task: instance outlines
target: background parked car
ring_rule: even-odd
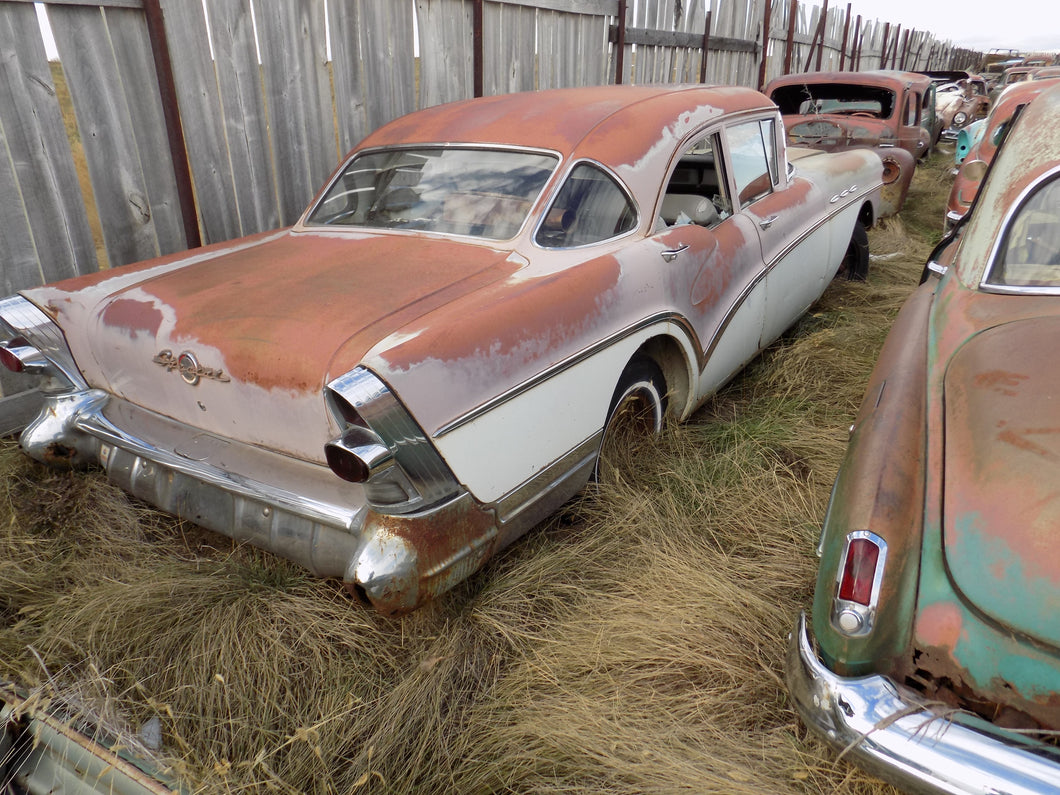
[[[789,75],[772,80],[764,91],[778,106],[783,116],[789,143],[794,146],[807,146],[829,151],[853,148],[868,148],[879,153],[884,166],[881,215],[897,214],[905,200],[917,160],[927,155],[941,130],[941,123],[936,114],[935,85],[927,75],[917,73],[883,70],[866,72],[817,72]]]
[[[947,232],[967,213],[978,191],[982,180],[1008,125],[1015,114],[1019,112],[1035,97],[1052,86],[1055,80],[1060,78],[1059,73],[1056,78],[1020,82],[1013,85],[1002,94],[980,129],[958,138],[958,149],[963,151],[947,203],[944,227]]]
[[[803,617],[792,637],[788,668],[789,692],[807,724],[843,752],[890,781],[919,793],[1054,792],[1060,779],[1060,760],[1054,741],[1060,726],[1060,562],[1054,538],[1060,517],[1057,429],[1060,425],[1060,371],[1050,365],[1060,338],[1060,87],[1050,86],[1025,108],[999,150],[970,217],[930,260],[925,280],[903,307],[883,348],[858,415],[824,524],[811,630]]]
[[[170,512],[294,560],[322,576],[338,577],[383,613],[405,612],[458,583],[598,476],[599,452],[625,423],[657,431],[667,416],[682,420],[807,310],[840,268],[862,278],[869,262],[865,229],[877,218],[881,163],[871,151],[787,153],[780,116],[766,96],[747,88],[610,86],[495,96],[433,107],[388,123],[357,147],[294,227],[25,291],[0,303],[6,338],[0,358],[10,369],[44,375],[45,409],[20,437],[23,448],[38,461],[65,466],[100,464],[127,491]]]

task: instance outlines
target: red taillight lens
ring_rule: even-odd
[[[879,559],[880,548],[871,540],[863,538],[850,540],[842,577],[839,586],[838,598],[866,605],[870,604],[874,580]]]
[[[0,347],[0,363],[10,371],[18,373],[23,371],[24,366],[20,359],[6,347]]]
[[[328,444],[325,448],[325,454],[328,465],[334,473],[347,482],[361,483],[367,481],[369,474],[368,468],[364,461],[350,451],[336,445]]]

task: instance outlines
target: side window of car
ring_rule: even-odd
[[[918,111],[919,113],[918,95],[911,92],[907,94],[906,100],[904,125],[910,127],[918,125]]]
[[[727,128],[726,135],[729,145],[734,178],[740,207],[744,208],[755,201],[772,192],[776,177],[777,161],[772,121],[767,120],[741,123]]]
[[[1015,287],[1060,287],[1060,176],[1047,183],[1028,197],[1012,217],[987,280],[988,284]]]
[[[637,226],[637,213],[633,202],[613,177],[601,168],[591,163],[580,163],[571,171],[546,215],[534,239],[541,246],[550,248],[573,247],[604,241],[632,230]]]
[[[712,227],[731,215],[731,209],[721,154],[719,135],[715,133],[697,139],[681,153],[666,185],[659,214],[662,226],[673,226],[691,223]]]

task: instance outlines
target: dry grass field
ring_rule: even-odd
[[[836,282],[802,321],[693,418],[632,450],[620,483],[594,489],[516,544],[456,591],[401,620],[383,619],[348,598],[337,583],[314,579],[292,565],[151,511],[114,489],[97,473],[55,473],[25,460],[10,439],[0,449],[0,676],[75,705],[133,742],[142,726],[161,723],[163,746],[155,755],[198,793],[370,793],[887,793],[889,788],[841,761],[807,734],[789,705],[781,679],[786,637],[798,611],[809,605],[815,572],[813,548],[853,415],[889,323],[914,285],[941,225],[952,157],[941,153],[920,170],[903,217],[871,232],[872,265],[867,283]]]

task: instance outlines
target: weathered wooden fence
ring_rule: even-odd
[[[376,126],[413,109],[481,94],[615,82],[708,82],[759,86],[783,72],[813,69],[960,68],[977,58],[929,35],[851,16],[849,7],[810,6],[793,0],[674,0],[268,0],[48,0],[44,4],[60,62],[49,62],[35,7],[29,0],[0,0],[0,231],[0,284],[5,294],[36,284],[292,223],[345,151]],[[73,106],[60,101],[67,89]]]

